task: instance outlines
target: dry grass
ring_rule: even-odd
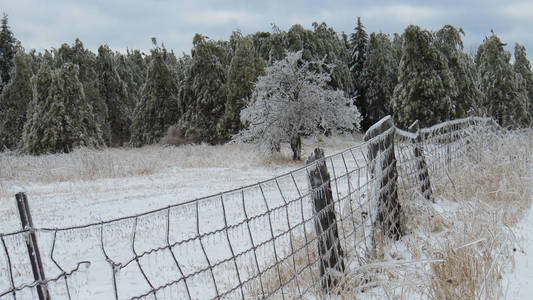
[[[14,153],[0,153],[0,182],[10,180],[45,183],[69,181],[124,177],[153,174],[163,172],[169,168],[247,168],[269,166],[274,168],[280,165],[302,165],[304,162],[292,162],[289,146],[282,147],[282,151],[269,156],[260,155],[255,150],[254,145],[248,144],[227,144],[214,146],[205,144],[189,144],[177,147],[156,145],[139,148],[108,148],[101,150],[79,148],[68,154],[53,154],[37,156],[21,155]],[[304,139],[303,146],[303,158],[310,154],[315,146],[324,147],[331,153],[353,146],[360,141],[360,136],[347,135],[338,137],[317,137]]]
[[[532,135],[525,136],[510,133],[504,135],[484,134],[473,139],[470,145],[471,152],[460,160],[456,167],[444,170],[439,174],[432,174],[434,194],[437,200],[436,205],[422,198],[402,199],[404,229],[408,234],[399,241],[395,242],[378,234],[373,237],[375,251],[365,264],[357,263],[344,274],[343,283],[333,298],[339,299],[500,299],[506,294],[502,286],[502,279],[505,273],[513,270],[513,254],[516,249],[516,240],[512,228],[524,215],[530,207],[532,195],[528,166],[529,154],[526,150],[532,147]],[[284,289],[290,295],[298,295],[295,281],[289,281],[295,276],[292,261],[288,260],[286,264],[281,264],[282,283],[290,282]],[[279,286],[278,273],[273,269],[262,278],[269,291],[275,291]],[[307,261],[301,252],[295,255],[298,270],[306,266]],[[318,289],[312,292],[317,299],[331,299],[333,295],[325,295]],[[358,260],[352,252],[346,259],[347,265]],[[251,299],[259,296],[253,287],[250,291]],[[300,276],[298,280],[309,283],[311,279]],[[399,193],[405,197],[407,193]]]

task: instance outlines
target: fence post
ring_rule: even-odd
[[[422,142],[422,137],[420,133],[419,123],[417,119],[408,129],[411,132],[415,133],[417,136],[415,142],[414,154],[417,161],[418,176],[421,183],[421,192],[424,197],[429,201],[433,201],[433,197],[428,169],[426,164]]]
[[[26,243],[30,261],[34,278],[36,282],[45,282],[45,277],[44,270],[39,250],[31,216],[27,198],[25,194],[21,192],[15,195],[16,200],[22,226],[23,230],[30,230],[26,236]],[[37,284],[36,288],[38,294],[39,300],[51,300],[46,284]]]
[[[368,129],[364,136],[363,140],[368,143],[368,155],[372,180],[380,180],[379,187],[378,205],[376,221],[381,228],[383,232],[391,238],[398,240],[402,235],[400,220],[401,207],[398,199],[397,188],[397,174],[394,141],[395,128],[390,115],[383,118]],[[376,163],[381,161],[381,165]],[[380,168],[379,172],[377,168]]]
[[[312,194],[315,220],[315,229],[317,238],[318,254],[320,265],[320,273],[322,288],[328,293],[339,284],[340,278],[337,277],[344,272],[345,268],[342,248],[340,243],[330,180],[330,178],[324,158],[324,151],[319,148],[315,148],[313,152],[306,161],[306,164],[315,163],[309,169],[308,176],[309,184],[312,190]]]

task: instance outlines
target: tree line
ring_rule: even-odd
[[[286,89],[284,81],[272,82],[273,78],[288,78],[271,73],[282,70],[276,64],[299,71],[303,65],[316,79],[307,79],[321,87],[312,95],[321,95],[314,106],[294,101],[291,110],[305,116],[301,107],[331,107],[328,118],[338,118],[328,99],[335,98],[344,106],[355,105],[357,109],[337,110],[354,117],[353,126],[345,126],[347,121],[326,123],[322,115],[311,117],[313,124],[301,125],[298,139],[291,137],[276,141],[277,137],[263,128],[261,134],[269,133],[269,148],[277,151],[280,142],[297,143],[301,134],[311,134],[314,129],[330,132],[324,124],[365,130],[385,115],[392,114],[397,126],[406,127],[418,119],[424,127],[448,120],[472,115],[491,116],[503,126],[517,127],[530,126],[533,110],[533,76],[524,45],[515,44],[514,63],[504,44],[496,34],[486,37],[474,55],[463,50],[463,30],[448,24],[433,32],[411,24],[401,34],[367,33],[361,19],[357,19],[352,33],[339,33],[324,23],[313,23],[311,30],[295,24],[286,31],[273,25],[271,32],[258,32],[246,35],[237,30],[226,40],[217,41],[200,34],[193,36],[191,53],[179,56],[152,37],[153,47],[148,54],[135,49],[120,53],[102,44],[95,53],[86,48],[80,40],[41,52],[26,51],[10,29],[8,18],[4,13],[0,30],[0,151],[9,149],[34,154],[69,152],[75,147],[140,146],[172,140],[182,142],[224,143],[235,137],[256,132],[253,123],[267,106],[272,111],[282,112],[272,105],[275,91],[313,91],[313,87]],[[273,89],[265,84],[268,80],[279,88]],[[322,90],[332,92],[323,95]]]

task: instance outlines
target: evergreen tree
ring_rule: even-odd
[[[361,17],[357,17],[357,26],[354,28],[355,32],[350,35],[351,51],[351,59],[349,65],[354,85],[357,98],[356,101],[357,106],[362,115],[363,119],[362,126],[364,131],[372,124],[368,124],[368,122],[364,121],[368,116],[367,101],[365,98],[365,87],[363,83],[363,77],[362,72],[366,58],[366,52],[368,41],[368,36],[361,21]]]
[[[396,125],[405,128],[418,119],[421,126],[426,127],[449,119],[454,116],[454,110],[452,99],[457,96],[457,90],[453,76],[448,67],[446,59],[442,53],[433,45],[431,33],[415,25],[409,25],[404,32],[404,44],[402,57],[399,68],[399,80],[393,94],[393,114]]]
[[[116,57],[110,48],[107,45],[98,47],[98,55],[96,59],[96,69],[98,77],[98,87],[100,96],[104,99],[108,110],[108,115],[107,122],[110,129],[110,138],[107,142],[108,145],[119,146],[130,141],[130,136],[129,128],[131,125],[131,111],[135,104],[132,102],[133,98],[128,97],[128,92],[125,82],[121,79],[116,67]]]
[[[220,131],[217,132],[217,126],[224,114],[227,97],[226,81],[227,71],[227,66],[223,64],[227,56],[228,49],[221,44],[207,39],[203,36],[198,34],[193,38],[192,61],[190,67],[187,72],[186,78],[183,85],[180,90],[180,105],[183,109],[183,115],[180,121],[180,126],[194,131],[202,141],[213,143],[221,142],[226,136],[220,136]]]
[[[18,51],[14,58],[14,67],[11,76],[11,80],[5,88],[0,96],[0,151],[5,148],[14,149],[20,145],[24,124],[26,121],[26,113],[28,105],[32,97],[32,89],[30,83],[32,73],[28,59],[24,52]]]
[[[484,108],[484,113],[496,119],[500,125],[516,127],[529,125],[531,120],[527,110],[527,90],[522,76],[514,71],[510,62],[511,54],[504,49],[504,45],[498,37],[494,34],[488,38],[479,46],[476,57],[476,64],[481,77],[481,90],[485,93],[484,103],[480,103],[480,107]]]
[[[363,95],[367,102],[366,111],[367,109],[367,117],[362,122],[366,128],[377,122],[383,117],[391,113],[390,103],[392,98],[394,89],[397,83],[397,69],[398,65],[396,62],[393,45],[388,35],[383,33],[371,33],[367,49],[367,55],[362,72],[362,82],[365,87],[365,94]]]
[[[462,29],[457,29],[451,25],[446,25],[435,33],[435,44],[437,48],[447,58],[448,67],[452,73],[458,90],[457,96],[453,98],[454,112],[453,118],[461,118],[466,117],[468,112],[473,108],[475,102],[483,97],[479,87],[479,81],[477,71],[473,60],[470,56],[463,52],[463,43],[461,37],[464,33]]]
[[[514,71],[522,76],[525,81],[526,88],[528,97],[528,103],[527,101],[529,115],[533,117],[533,73],[531,69],[531,65],[526,55],[526,49],[524,46],[517,43],[515,46],[514,53],[515,61],[513,67]]]
[[[177,97],[178,91],[178,87],[173,77],[169,66],[165,63],[167,52],[165,48],[156,46],[151,52],[151,60],[147,75],[146,83],[143,88],[141,97],[135,108],[133,121],[130,129],[131,133],[131,144],[138,147],[143,145],[157,143],[165,134],[167,130],[171,125],[175,124],[179,116],[179,110]]]
[[[240,113],[245,104],[248,103],[253,92],[254,85],[259,75],[263,72],[264,64],[262,60],[256,56],[251,39],[242,37],[234,43],[236,43],[236,47],[235,54],[232,59],[228,73],[227,85],[228,89],[224,115],[219,130],[222,130],[222,136],[235,134],[242,129],[242,125],[240,121]]]
[[[101,130],[93,115],[92,107],[86,100],[82,85],[78,78],[78,66],[71,63],[64,63],[61,68],[53,71],[46,65],[42,66],[38,73],[32,80],[33,97],[28,114],[28,120],[24,126],[23,141],[23,151],[32,154],[38,154],[62,152],[66,153],[79,146],[96,147],[103,145]]]
[[[1,20],[0,41],[0,93],[2,93],[3,88],[9,83],[11,70],[14,66],[13,59],[17,51],[17,46],[16,48],[17,41],[14,36],[8,24],[8,16],[4,13]]]
[[[89,50],[84,48],[83,43],[77,38],[72,46],[65,43],[57,50],[56,59],[56,68],[60,68],[65,63],[69,62],[78,65],[79,71],[78,77],[83,86],[86,98],[89,103],[93,108],[93,112],[99,125],[100,125],[104,139],[106,142],[111,140],[111,133],[108,120],[108,109],[104,98],[100,94],[98,87],[98,75],[96,72],[96,55]]]

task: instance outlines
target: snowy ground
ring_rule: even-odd
[[[45,177],[35,180],[20,180],[13,176],[5,183],[0,199],[0,232],[7,233],[19,230],[20,226],[13,194],[23,190],[28,196],[35,228],[59,228],[82,225],[124,217],[188,201],[197,198],[255,183],[293,170],[304,165],[282,160],[263,166],[240,162],[234,153],[226,153],[235,163],[236,167],[229,167],[212,162],[208,167],[196,168],[171,165],[150,174],[139,174],[124,177],[50,181]],[[245,219],[239,197],[231,193],[224,197],[226,212],[215,197],[204,201],[195,209],[194,205],[166,210],[143,217],[116,222],[104,227],[96,225],[86,229],[37,233],[48,279],[60,274],[54,260],[66,271],[73,269],[79,261],[91,261],[90,265],[82,264],[81,271],[69,278],[68,291],[62,279],[49,285],[57,300],[66,297],[69,292],[74,299],[113,298],[113,285],[111,268],[102,254],[102,239],[107,254],[113,261],[126,266],[117,275],[117,287],[120,299],[127,299],[145,293],[149,288],[134,260],[135,253],[146,253],[152,249],[165,246],[165,229],[168,221],[172,229],[171,238],[177,241],[223,228],[224,222],[220,215],[227,215],[228,224],[237,224]],[[245,223],[238,225],[228,233],[232,245],[228,248],[223,232],[206,236],[201,246],[197,240],[173,247],[174,253],[181,261],[184,274],[192,274],[231,257],[230,250],[242,254],[237,262],[242,273],[254,273],[251,255],[256,256],[260,264],[273,263],[272,246],[278,247],[280,259],[288,253],[287,223],[311,222],[308,228],[312,228],[311,209],[308,199],[291,204],[270,214],[259,217],[249,224],[255,244],[264,244],[253,252],[245,252],[253,246],[248,238]],[[279,180],[279,189],[274,182],[265,183],[261,188],[269,202],[265,204],[257,187],[245,190],[246,208],[249,216],[259,216],[267,209],[282,206],[283,202],[299,198],[298,194],[307,190],[306,170],[294,173],[295,183],[288,177]],[[139,261],[150,278],[160,278],[149,282],[157,287],[179,277],[167,249],[144,255]],[[22,236],[17,239],[6,238],[14,269],[15,287],[33,281],[25,253]],[[207,271],[194,276],[189,288],[194,299],[212,298],[214,287]],[[223,264],[214,269],[217,284],[233,286],[237,284],[233,265]],[[0,255],[0,291],[5,291],[10,285],[5,256]],[[158,299],[173,299],[185,290],[179,285],[162,291]],[[356,145],[357,141],[349,140],[344,144],[321,144],[326,150],[326,155],[345,149],[347,144]],[[16,299],[35,299],[35,290],[19,292]],[[339,173],[345,166],[342,160],[331,160]],[[356,168],[353,154],[346,158],[349,169]],[[279,236],[274,244],[267,242],[272,233]],[[203,248],[212,261],[207,263],[201,252]],[[336,193],[345,193],[345,188],[334,188]],[[301,225],[293,233],[306,232]],[[254,289],[255,282],[251,281],[247,289]],[[313,147],[307,143],[307,153]],[[17,174],[18,170],[13,170],[8,174]],[[196,214],[201,217],[196,225]],[[69,166],[56,166],[59,170]],[[133,232],[137,235],[132,244]]]
[[[515,269],[513,273],[507,274],[505,280],[507,286],[503,285],[506,289],[507,299],[526,300],[531,299],[533,294],[533,210],[530,209],[522,221],[516,226],[517,240],[517,247],[515,253]]]

